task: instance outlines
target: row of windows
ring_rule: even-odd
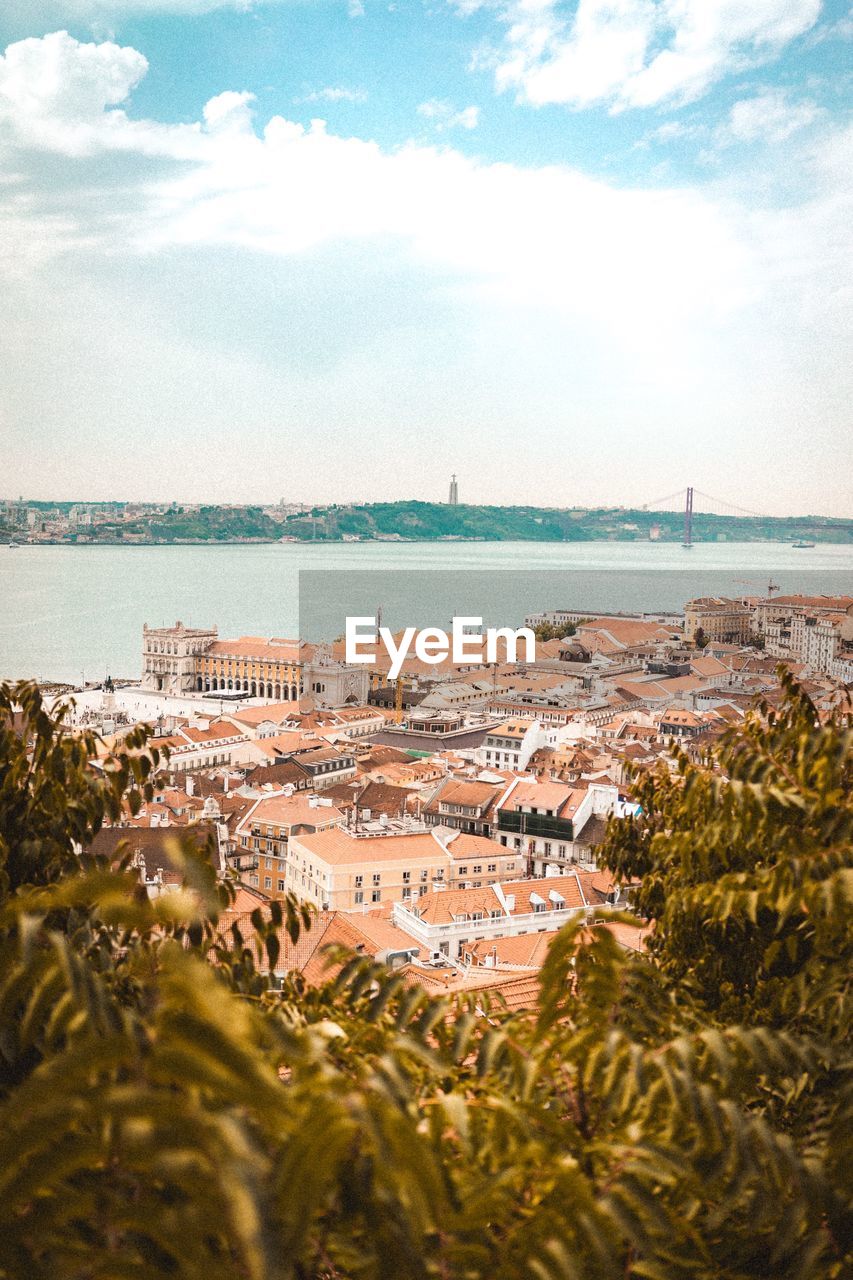
[[[428,885],[421,885],[417,891],[416,888],[404,889],[401,896],[402,901],[419,897],[425,895],[428,891]],[[364,890],[355,890],[353,895],[355,905],[362,905],[364,902]],[[371,903],[379,903],[381,899],[382,890],[378,888],[371,890]]]
[[[554,848],[553,842],[549,841],[544,841],[541,848],[535,840],[532,843],[534,851],[541,853],[546,857],[551,855]],[[515,849],[520,850],[522,846],[522,842],[521,838],[517,837],[512,840],[512,845]],[[500,841],[502,845],[508,846],[510,842],[508,838],[502,835]],[[558,844],[556,850],[558,856],[562,855],[564,851],[563,847]],[[507,864],[506,870],[510,870],[514,869],[514,864]]]
[[[272,889],[272,877],[268,876],[264,876],[264,887],[267,891]],[[277,883],[277,892],[285,892],[285,880],[282,878],[278,878]],[[258,882],[258,877],[253,875],[252,881],[256,886]]]
[[[364,874],[356,874],[354,878],[354,883],[356,888],[362,888],[364,884]],[[444,876],[444,869],[435,869],[432,874],[433,880],[443,880]],[[402,873],[402,880],[403,884],[409,884],[411,881],[411,870],[404,870]],[[372,873],[372,884],[378,886],[381,882],[381,873]],[[422,869],[419,874],[421,882],[426,882],[429,877],[429,873],[427,869]]]

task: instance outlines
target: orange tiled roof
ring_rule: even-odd
[[[343,966],[339,961],[331,962],[327,949],[336,946],[343,946],[353,951],[375,957],[384,952],[412,951],[420,958],[425,958],[424,949],[406,933],[381,917],[368,915],[358,916],[341,912],[334,912],[324,933],[320,945],[316,947],[302,969],[303,975],[309,986],[316,986],[328,981],[337,975]]]
[[[501,784],[486,783],[473,780],[451,778],[441,789],[440,793],[431,800],[429,807],[432,808],[433,804],[444,803],[480,807],[491,803],[501,791]]]
[[[512,789],[507,797],[501,801],[500,808],[516,811],[523,807],[542,808],[559,812],[560,816],[570,817],[576,810],[586,795],[585,789],[554,781],[537,781],[533,782],[519,781]]]
[[[418,899],[412,908],[426,924],[447,924],[463,915],[470,916],[481,911],[487,919],[493,911],[499,911],[503,917],[508,915],[502,903],[514,900],[510,914],[514,916],[533,913],[532,894],[542,898],[549,910],[554,910],[549,894],[553,890],[563,898],[565,909],[585,906],[588,902],[577,873],[565,876],[507,881],[477,889],[448,889],[431,892]]]
[[[535,717],[528,720],[508,720],[501,724],[493,728],[489,731],[490,735],[506,738],[513,738],[522,739],[535,721]]]
[[[266,705],[245,707],[230,713],[230,717],[240,723],[255,727],[267,721],[275,723],[280,723],[297,715],[297,704],[293,702],[280,702]]]
[[[299,641],[290,639],[243,636],[236,639],[216,640],[206,650],[204,656],[250,658],[258,660],[275,661],[288,663],[300,660],[301,648]]]
[[[397,834],[355,837],[344,828],[331,828],[320,832],[298,836],[299,844],[314,856],[330,865],[343,866],[363,864],[368,865],[378,861],[394,861],[423,858],[440,861],[447,858],[448,854],[432,831]]]
[[[193,743],[203,743],[231,738],[240,738],[245,736],[242,730],[230,721],[230,720],[212,720],[206,727],[200,728],[187,724],[181,727],[179,734]]]
[[[607,929],[624,949],[631,951],[642,952],[646,950],[646,940],[652,931],[652,925],[633,926],[622,922],[612,921],[603,921],[600,926]]]
[[[291,826],[306,824],[315,825],[343,821],[344,813],[335,806],[311,803],[309,795],[304,792],[298,792],[290,796],[275,795],[262,798],[257,803],[250,816],[245,820],[252,823]]]
[[[637,619],[623,618],[598,618],[578,625],[577,635],[585,643],[597,636],[611,640],[616,648],[622,650],[633,645],[669,640],[678,628],[668,627],[663,624]]]
[[[781,595],[767,598],[760,603],[774,606],[785,605],[808,609],[832,609],[836,611],[853,609],[853,596],[816,596],[794,595]]]
[[[448,839],[446,847],[452,858],[456,861],[478,857],[486,858],[503,857],[517,855],[515,850],[501,844],[497,841],[485,837],[462,832],[458,832]]]
[[[556,936],[556,932],[544,933],[535,932],[491,939],[482,939],[465,946],[464,951],[475,956],[479,965],[485,966],[488,958],[498,965],[515,965],[526,968],[539,968],[544,962],[548,949]]]

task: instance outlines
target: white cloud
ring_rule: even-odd
[[[809,37],[810,44],[816,45],[835,40],[844,41],[853,40],[853,6],[851,6],[846,14],[834,21],[827,21],[814,28]]]
[[[692,126],[680,121],[666,121],[650,133],[649,140],[664,143],[679,139],[689,138],[695,136],[697,126]]]
[[[65,32],[57,32],[41,39],[31,38],[10,45],[4,56],[0,56],[0,101],[21,119],[71,121],[93,117],[127,99],[131,91],[146,73],[148,64],[144,56],[132,48],[122,48],[109,42],[84,44],[73,39]]]
[[[744,180],[690,188],[625,189],[562,165],[538,167],[476,161],[449,145],[388,147],[275,117],[259,128],[251,93],[227,91],[210,100],[196,124],[131,119],[126,101],[147,67],[141,54],[113,43],[85,44],[58,33],[8,48],[0,66],[0,291],[2,411],[0,437],[24,488],[97,479],[120,489],[129,474],[145,476],[149,493],[180,476],[215,485],[223,501],[268,481],[271,457],[301,459],[285,480],[307,494],[333,481],[350,494],[353,474],[379,474],[390,450],[404,449],[407,474],[423,477],[425,439],[436,456],[461,449],[489,495],[517,499],[521,482],[532,495],[566,501],[565,475],[573,475],[577,500],[609,495],[628,471],[645,494],[681,463],[686,432],[705,488],[737,497],[737,477],[758,475],[780,505],[847,508],[842,310],[848,305],[851,139],[828,126],[790,136],[776,163],[786,180],[793,160],[803,176],[799,201],[788,182],[776,207],[769,181],[756,202]],[[485,451],[472,423],[488,423],[492,448]],[[523,433],[537,442],[527,463],[517,444]],[[799,442],[795,472],[783,441]]]
[[[737,101],[732,106],[726,121],[717,132],[716,139],[718,146],[744,142],[767,141],[775,143],[783,141],[796,132],[813,124],[825,116],[825,110],[812,100],[791,101],[786,93],[780,90],[769,90],[754,97]]]
[[[254,94],[245,91],[241,92],[225,91],[207,102],[203,109],[204,123],[209,133],[250,133],[252,129]]]
[[[479,123],[480,107],[473,105],[468,106],[460,110],[456,108],[449,102],[438,100],[430,100],[419,105],[417,109],[419,115],[432,121],[437,130],[442,131],[454,128],[461,128],[469,130],[475,129]]]
[[[387,151],[372,141],[332,134],[321,119],[306,127],[276,115],[257,133],[251,93],[226,91],[209,101],[196,125],[129,120],[122,104],[147,67],[140,53],[111,43],[81,44],[63,32],[10,46],[0,64],[0,150],[5,149],[5,169],[21,177],[1,194],[0,213],[22,261],[39,261],[50,251],[87,249],[152,255],[182,247],[240,247],[273,255],[304,255],[327,246],[362,243],[394,244],[458,295],[537,307],[592,325],[611,341],[642,347],[651,360],[669,362],[687,332],[748,309],[790,272],[783,257],[770,256],[767,245],[783,243],[800,272],[796,286],[820,294],[827,224],[842,226],[845,214],[837,190],[843,166],[836,160],[821,180],[830,193],[813,216],[789,207],[757,217],[730,192],[716,196],[700,189],[623,189],[561,165],[531,168],[472,160],[452,148],[415,144]],[[422,104],[425,117],[441,122],[459,113],[445,104]],[[68,171],[75,190],[64,203],[56,175]],[[123,168],[104,177],[105,156]],[[39,163],[40,152],[58,159]]]
[[[812,29],[818,18],[822,0],[580,0],[571,5],[552,0],[499,0],[499,13],[507,28],[503,45],[492,54],[498,88],[513,88],[533,104],[562,103],[581,108],[605,102],[614,110],[694,100],[726,74],[766,61],[794,38]]]
[[[54,150],[70,156],[82,156],[105,150],[123,150],[176,157],[194,155],[197,126],[169,126],[151,122],[132,122],[120,106],[147,72],[148,62],[137,50],[112,43],[82,43],[63,31],[11,44],[0,58],[0,139],[4,133],[20,144]]]
[[[307,103],[314,102],[337,102],[344,101],[354,103],[362,103],[366,101],[368,96],[366,90],[359,88],[354,89],[336,86],[329,86],[312,91],[296,101]]]
[[[75,161],[82,182],[87,160],[114,153],[149,165],[133,185],[124,170],[117,181],[120,202],[102,190],[62,211],[67,223],[58,246],[105,233],[112,252],[122,244],[150,254],[174,245],[238,245],[273,254],[295,254],[333,243],[389,239],[406,246],[416,260],[450,272],[473,294],[484,292],[589,318],[627,333],[641,321],[645,333],[670,329],[680,315],[723,312],[740,304],[755,286],[738,230],[722,208],[700,194],[675,190],[622,190],[559,165],[538,169],[475,161],[450,148],[410,144],[392,151],[358,138],[335,136],[317,119],[308,128],[275,115],[258,136],[253,127],[251,94],[226,92],[208,102],[199,124],[175,125],[129,119],[121,103],[145,71],[146,62],[136,51],[110,43],[82,45],[64,32],[10,46],[0,65],[0,138],[12,148],[37,148]],[[57,210],[43,173],[29,197],[31,206],[16,205],[21,226]],[[426,103],[426,115],[442,124],[463,113]]]

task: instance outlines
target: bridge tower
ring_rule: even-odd
[[[683,545],[686,549],[692,547],[693,496],[694,492],[693,487],[688,486],[686,490],[685,512],[684,519],[684,538]]]

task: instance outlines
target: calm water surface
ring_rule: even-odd
[[[299,628],[298,574],[302,570],[414,572],[425,570],[457,571],[464,605],[466,574],[508,570],[530,574],[530,589],[507,601],[503,622],[517,625],[531,608],[575,607],[625,611],[679,609],[687,598],[700,594],[765,594],[771,578],[786,593],[853,592],[853,546],[825,545],[802,551],[785,544],[698,543],[688,552],[676,544],[630,543],[541,544],[526,543],[300,544],[142,547],[0,547],[0,678],[32,677],[77,682],[105,676],[138,677],[142,626],[172,624],[178,618],[191,625],[218,625],[220,635],[296,635]]]

